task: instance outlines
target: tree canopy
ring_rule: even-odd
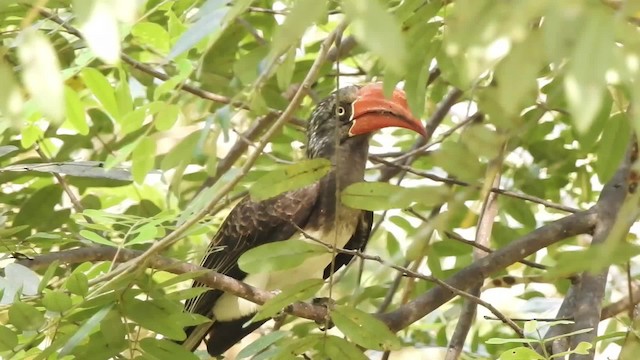
[[[640,347],[637,304],[640,300],[637,264],[640,167],[636,135],[640,127],[640,3],[618,0],[453,0],[280,0],[21,0],[0,2],[0,266],[0,356],[9,359],[184,359],[207,358],[204,350],[192,354],[172,341],[185,338],[183,328],[205,320],[182,311],[182,302],[204,291],[189,286],[193,279],[264,305],[258,315],[264,318],[283,313],[229,353],[229,358],[278,359],[414,358],[445,359],[555,359],[634,358]],[[405,130],[386,130],[372,137],[366,183],[357,183],[338,196],[348,206],[375,211],[375,223],[368,249],[328,282],[306,281],[273,295],[198,266],[211,238],[231,208],[245,195],[261,200],[315,181],[329,170],[326,162],[305,160],[305,123],[317,102],[342,85],[380,81],[388,95],[396,87],[404,88],[411,111],[423,120],[430,135],[424,140]],[[320,249],[276,246],[257,250],[240,260],[251,272],[299,263]],[[311,303],[313,297],[329,294],[337,303],[330,308]],[[335,327],[323,333],[329,318]]]

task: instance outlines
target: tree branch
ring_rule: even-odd
[[[454,275],[445,280],[448,285],[458,289],[467,289],[476,284],[481,283],[487,277],[534,253],[539,250],[569,237],[581,234],[590,233],[595,225],[597,217],[595,211],[589,210],[567,216],[543,226],[501,248],[461,270]],[[435,287],[409,303],[392,312],[381,315],[380,317],[393,331],[398,331],[417,321],[454,297],[454,293],[442,287]]]

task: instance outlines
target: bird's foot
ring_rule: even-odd
[[[312,305],[322,306],[330,310],[335,308],[336,302],[334,299],[327,297],[319,297],[312,300]],[[323,321],[315,321],[320,326],[320,330],[325,331],[335,326],[329,317]]]

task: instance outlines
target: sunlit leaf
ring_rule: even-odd
[[[0,325],[0,352],[9,351],[16,347],[18,343],[18,338],[17,334],[7,327],[3,325]]]
[[[346,306],[337,306],[331,313],[331,319],[340,330],[352,341],[368,349],[383,350],[396,350],[401,348],[401,343],[399,338],[382,322],[370,314],[354,308]]]
[[[119,119],[119,108],[116,99],[114,89],[105,76],[99,71],[94,68],[86,68],[82,70],[81,75],[87,87],[91,90],[94,95],[103,106],[106,111],[115,119]]]
[[[602,103],[604,89],[606,85],[605,74],[611,64],[614,41],[614,25],[611,13],[600,10],[594,12],[580,33],[564,82],[567,100],[574,124],[579,131],[586,132],[590,127]]]
[[[271,56],[278,55],[297,42],[311,25],[326,14],[327,2],[323,1],[309,0],[297,0],[293,5],[286,17],[284,23],[276,29],[271,46]]]
[[[62,292],[58,291],[50,291],[45,293],[42,302],[46,309],[50,311],[61,313],[70,309],[72,305],[71,298],[66,294]]]
[[[260,307],[260,309],[252,319],[253,322],[268,318],[273,316],[289,305],[295,302],[307,299],[318,292],[319,289],[323,286],[324,282],[322,279],[308,279],[283,289],[275,296]]]
[[[202,6],[196,16],[196,21],[179,39],[168,54],[167,59],[170,60],[174,58],[193,47],[207,36],[213,35],[210,40],[210,44],[214,43],[227,26],[233,22],[251,3],[254,0],[244,0],[234,1],[230,7],[227,0],[207,0]]]
[[[284,331],[274,331],[260,337],[256,340],[241,350],[238,354],[236,358],[239,359],[249,358],[261,352],[273,344],[284,338],[288,336],[288,333]]]
[[[181,345],[166,339],[161,339],[145,338],[140,341],[140,347],[144,352],[146,357],[156,359],[183,359],[187,360],[191,359],[196,360],[200,358]]]
[[[0,60],[0,78],[3,79],[3,86],[0,87],[0,113],[13,120],[17,120],[21,112],[25,100],[20,88],[16,80],[13,72],[10,66],[5,62],[4,58]]]
[[[292,268],[301,265],[308,259],[312,257],[329,254],[327,248],[319,244],[312,243],[295,239],[270,243],[253,248],[243,253],[238,260],[238,264],[241,269],[248,273],[258,273],[267,272]]]
[[[499,358],[499,360],[541,360],[545,359],[545,358],[532,349],[525,347],[520,347],[512,349],[503,352]]]
[[[603,128],[602,135],[596,149],[598,160],[593,165],[600,181],[603,182],[609,181],[621,163],[628,147],[628,140],[631,135],[631,128],[628,117],[624,114],[619,113],[606,120],[606,124]]]
[[[156,151],[156,143],[151,137],[144,137],[132,153],[132,174],[135,182],[140,184],[143,183],[147,173],[153,169]]]
[[[98,244],[110,246],[116,246],[116,244],[106,239],[100,235],[91,231],[85,230],[81,230],[79,234],[80,235],[86,239],[96,243]]]
[[[9,322],[18,329],[24,331],[31,331],[38,330],[45,322],[44,314],[33,306],[33,305],[22,302],[15,302],[9,307],[8,314]]]
[[[79,343],[85,339],[97,328],[101,321],[109,312],[113,306],[112,304],[101,309],[93,314],[69,339],[64,346],[60,351],[60,356],[68,355]]]
[[[343,204],[353,208],[373,211],[400,208],[406,208],[416,202],[431,206],[441,203],[446,199],[447,193],[446,189],[439,187],[428,187],[408,188],[381,182],[361,182],[350,185],[342,192],[341,197]]]
[[[407,57],[407,52],[405,40],[402,35],[400,26],[395,18],[389,13],[387,8],[379,0],[345,0],[343,3],[344,10],[347,16],[351,21],[350,29],[359,42],[374,54],[380,57],[387,67],[397,73],[404,74]]]
[[[114,64],[118,62],[120,56],[121,46],[121,42],[116,15],[117,13],[117,0],[73,0],[73,8],[77,18],[78,27],[86,41],[89,47],[98,58],[109,64]]]
[[[26,29],[21,36],[21,42],[18,47],[18,54],[22,67],[22,81],[38,105],[42,112],[52,120],[57,121],[61,121],[65,115],[65,105],[63,80],[58,59],[54,49],[46,37],[32,29]]]
[[[327,174],[331,168],[331,164],[329,160],[320,158],[307,160],[291,165],[282,166],[270,172],[259,179],[254,183],[249,191],[251,198],[255,201],[259,201],[274,197],[284,192],[301,188],[318,180]]]

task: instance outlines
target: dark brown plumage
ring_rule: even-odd
[[[342,248],[364,250],[368,240],[373,216],[371,212],[352,209],[336,202],[336,193],[351,184],[363,180],[368,150],[368,140],[370,132],[382,127],[397,126],[409,128],[424,134],[424,129],[418,120],[411,116],[402,92],[396,89],[392,99],[384,99],[380,85],[373,84],[362,87],[352,86],[338,90],[318,105],[309,120],[307,154],[310,159],[320,157],[330,159],[333,167],[329,174],[316,183],[260,202],[245,198],[232,210],[211,242],[211,247],[202,262],[203,266],[259,287],[272,290],[309,278],[328,278],[331,273],[331,258],[309,261],[299,267],[270,274],[247,274],[238,267],[237,260],[246,251],[263,244],[291,239],[302,239],[299,228],[323,241],[337,245]],[[242,327],[254,314],[258,307],[218,290],[210,290],[198,297],[188,300],[184,306],[187,311],[204,315],[215,320],[210,323],[186,329],[188,337],[183,344],[193,351],[206,336],[207,351],[213,355],[221,354],[265,322],[263,321]],[[338,253],[335,260],[334,272],[349,263],[352,256]],[[203,286],[196,282],[193,286]]]

